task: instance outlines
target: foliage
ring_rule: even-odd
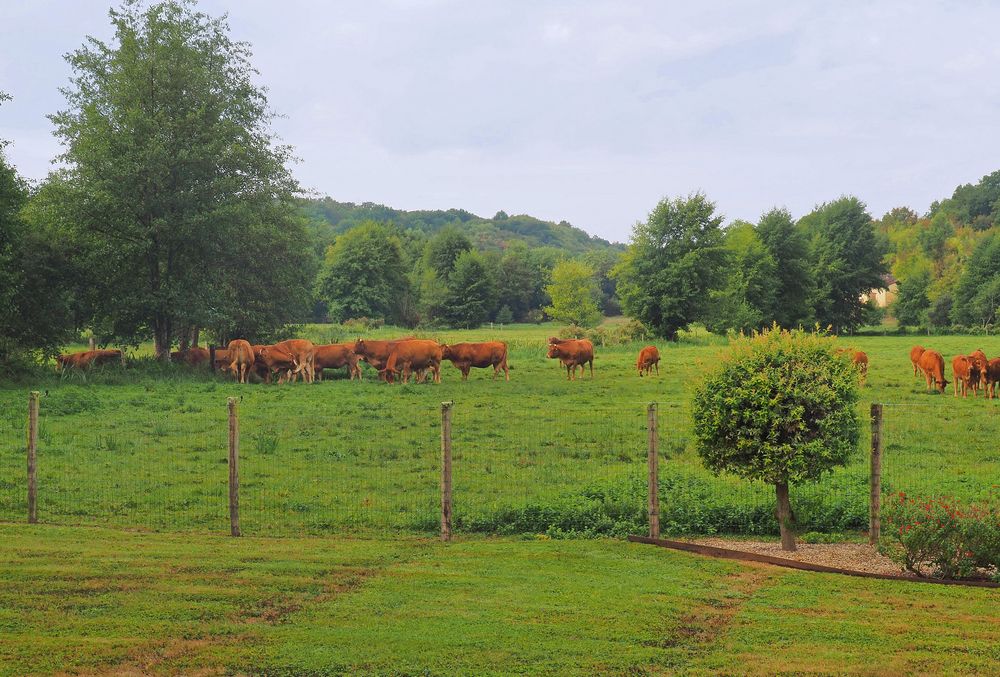
[[[595,326],[602,318],[597,305],[598,290],[593,270],[580,261],[566,260],[557,264],[552,272],[552,283],[545,288],[553,303],[545,308],[545,312],[557,321],[589,327]]]
[[[699,455],[710,469],[768,483],[814,481],[832,468],[845,463],[856,448],[860,433],[860,424],[854,404],[858,401],[857,376],[849,362],[834,353],[835,343],[832,338],[799,330],[781,330],[776,328],[737,340],[697,386],[692,403],[693,428]]]
[[[113,44],[93,38],[66,57],[73,70],[71,85],[63,90],[69,107],[51,116],[65,150],[60,158],[68,166],[49,180],[54,184],[44,208],[59,213],[48,225],[76,253],[78,268],[86,273],[88,294],[82,305],[102,336],[133,344],[152,334],[160,357],[166,359],[172,339],[192,326],[228,328],[247,334],[272,330],[305,314],[313,277],[308,236],[291,200],[298,187],[285,165],[292,159],[290,148],[277,144],[269,126],[273,117],[264,90],[256,84],[248,44],[231,41],[225,19],[210,18],[185,0],[166,0],[146,7],[132,0],[110,13],[115,35]]]
[[[996,323],[997,317],[997,310],[1000,306],[1000,232],[995,232],[983,239],[976,248],[969,259],[954,290],[954,299],[951,315],[953,322],[970,325],[975,324],[983,326]]]
[[[452,273],[448,278],[444,305],[439,316],[450,328],[475,328],[486,322],[493,312],[496,302],[494,281],[480,254],[474,251],[465,251],[457,256]]]
[[[843,197],[832,202],[822,205],[800,220],[799,227],[808,239],[815,284],[811,290],[810,305],[820,326],[831,326],[838,331],[852,329],[863,323],[864,304],[859,298],[870,290],[884,286],[882,276],[887,270],[882,260],[883,252],[876,237],[872,221],[863,203],[854,197]]]
[[[427,242],[424,255],[426,265],[433,270],[441,278],[446,280],[455,268],[456,260],[461,254],[472,249],[472,242],[454,226],[450,226],[443,229]]]
[[[319,283],[319,294],[327,301],[331,318],[338,321],[359,317],[373,317],[396,323],[404,323],[403,300],[409,293],[409,282],[407,278],[400,241],[395,231],[384,225],[368,221],[340,236],[327,252]]]
[[[981,577],[985,572],[1000,573],[1000,508],[990,504],[967,504],[953,497],[910,497],[900,491],[885,502],[882,513],[882,538],[879,549],[909,570],[921,576],[933,576],[945,578],[960,578]]]
[[[629,247],[614,272],[623,311],[639,320],[659,335],[671,339],[676,338],[678,330],[695,321],[703,319],[710,291],[721,288],[725,278],[727,255],[723,246],[722,217],[715,214],[715,205],[703,194],[697,193],[685,198],[664,199],[654,208],[646,222],[635,225]]]
[[[927,312],[930,308],[930,301],[927,294],[931,281],[930,272],[923,271],[915,274],[907,280],[899,280],[897,297],[892,306],[892,312],[901,325],[917,326],[924,324],[927,320]]]
[[[750,223],[738,222],[727,228],[725,235],[725,245],[729,255],[729,270],[724,288],[710,292],[706,321],[706,325],[710,331],[724,332],[728,329],[747,331],[761,328],[770,324],[767,320],[775,316],[778,304],[777,287],[777,263]]]
[[[808,302],[814,282],[809,255],[809,246],[805,234],[797,228],[791,215],[786,209],[775,208],[762,215],[756,227],[756,234],[774,262],[773,312],[764,316],[765,323],[774,322],[783,328],[790,328],[811,324],[813,319],[813,312]]]

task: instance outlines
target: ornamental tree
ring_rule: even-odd
[[[762,481],[775,486],[782,549],[795,551],[794,519],[789,500],[789,484],[817,480],[826,472],[845,463],[858,446],[861,423],[855,406],[859,398],[858,377],[846,353],[837,354],[833,338],[823,334],[775,328],[736,340],[728,352],[719,359],[696,388],[692,410],[697,450],[704,464],[715,473],[728,472],[752,481]]]

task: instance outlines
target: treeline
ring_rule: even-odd
[[[886,261],[898,283],[898,298],[890,310],[901,325],[961,330],[973,327],[990,328],[997,323],[997,309],[1000,305],[1000,170],[982,178],[978,183],[958,186],[950,198],[932,204],[927,214],[921,216],[907,208],[897,208],[886,214],[875,226],[887,251]]]

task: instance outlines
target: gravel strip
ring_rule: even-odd
[[[869,573],[914,576],[880,553],[871,545],[858,543],[812,544],[798,543],[796,552],[784,552],[779,542],[767,542],[736,540],[709,537],[711,538],[684,539],[690,542],[710,546],[765,555],[816,564]]]

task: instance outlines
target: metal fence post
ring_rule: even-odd
[[[231,535],[235,537],[241,536],[239,520],[239,424],[237,402],[236,398],[230,397],[228,401],[229,427],[229,508],[231,528]]]
[[[28,523],[37,523],[37,490],[36,461],[38,437],[39,397],[39,391],[31,391],[29,397],[28,436],[27,443],[27,464],[28,486],[27,494],[28,514]]]
[[[883,446],[883,404],[872,403],[871,408],[871,441],[870,474],[870,510],[869,543],[876,546],[880,537],[881,474],[881,465]]]
[[[651,538],[660,538],[658,485],[658,426],[657,403],[653,402],[648,404],[647,417],[648,439],[648,502],[649,534]]]
[[[441,473],[441,541],[450,541],[452,529],[452,456],[451,433],[451,415],[453,402],[441,402],[441,452],[442,456]]]

